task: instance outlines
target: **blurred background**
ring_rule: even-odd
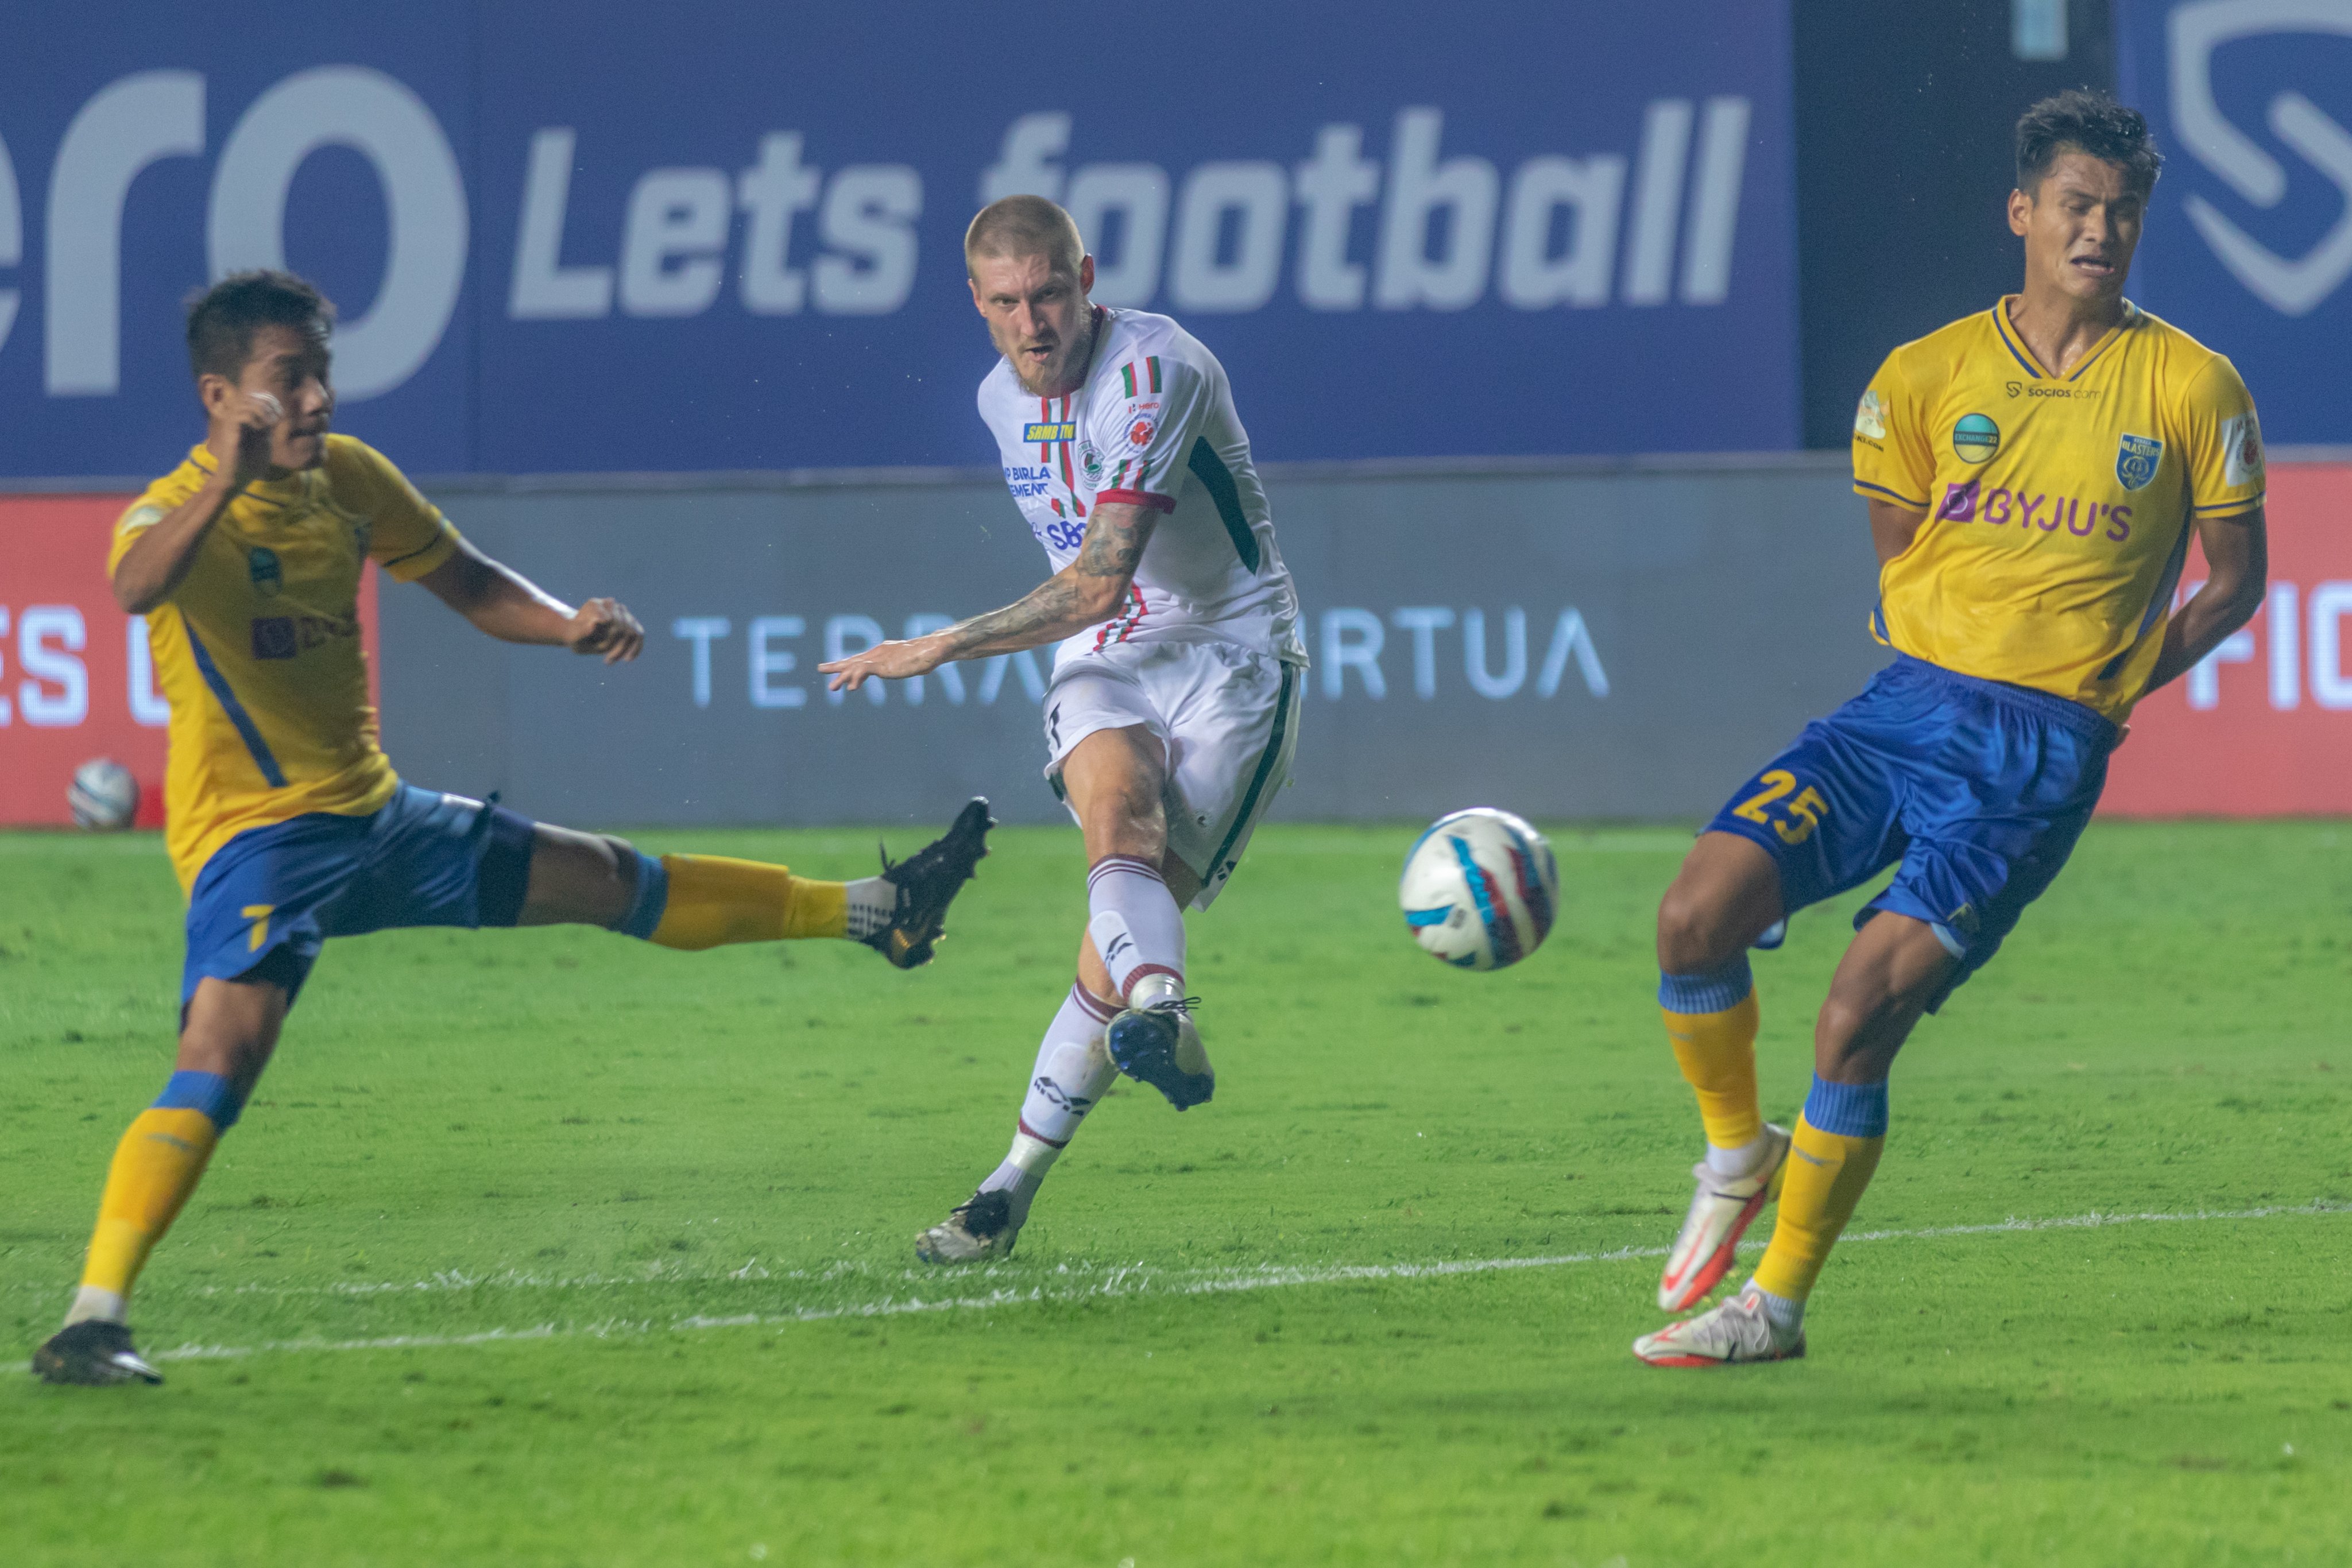
[[[1666,1],[1637,7],[1467,0],[1447,6],[1202,4],[1133,17],[1045,0],[1007,19],[972,7],[415,1],[399,8],[108,5],[51,11],[0,59],[0,822],[62,823],[73,768],[102,755],[131,766],[159,821],[163,727],[139,626],[113,608],[101,569],[112,518],[203,435],[180,340],[182,299],[228,270],[289,266],[340,303],[338,427],[384,450],[482,546],[564,596],[619,595],[646,622],[646,657],[622,670],[487,643],[423,592],[372,583],[367,606],[387,747],[408,779],[583,824],[933,821],[978,790],[1010,821],[1051,819],[1037,721],[1045,655],[991,661],[832,701],[818,661],[1012,599],[1043,575],[971,402],[994,357],[963,287],[960,235],[983,200],[1035,191],[1069,206],[1098,258],[1097,299],[1173,313],[1224,361],[1265,474],[1316,663],[1288,819],[1408,818],[1486,802],[1550,819],[1693,819],[1887,656],[1864,633],[1874,573],[1844,454],[1854,399],[1888,350],[2015,290],[2020,253],[2002,219],[2017,113],[2065,86],[2107,88],[2147,113],[2168,156],[2130,293],[2233,359],[2256,395],[2272,452],[2273,590],[2265,611],[2189,677],[2144,704],[2115,772],[2109,811],[2252,815],[2352,810],[2352,0]]]

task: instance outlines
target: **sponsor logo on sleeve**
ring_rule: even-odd
[[[2164,444],[2160,439],[2125,434],[2120,438],[2116,465],[2116,477],[2126,490],[2137,491],[2147,486],[2157,476]]]
[[[1987,415],[1973,413],[1961,417],[1955,425],[1951,439],[1955,453],[1964,461],[1972,465],[1986,463],[1998,452],[2000,443],[2000,432],[1996,423]]]
[[[2264,457],[2256,415],[2251,412],[2223,421],[2221,426],[2221,443],[2224,459],[2224,485],[2232,487],[2261,484],[2264,475]]]
[[[1855,434],[1873,440],[1885,440],[1885,403],[1874,387],[1865,391],[1859,402],[1853,427]]]
[[[1148,447],[1156,434],[1157,426],[1150,418],[1139,418],[1132,423],[1128,433],[1129,443],[1138,449]]]

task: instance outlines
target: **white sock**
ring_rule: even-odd
[[[1005,1160],[981,1186],[981,1191],[1011,1189],[1016,1225],[1025,1220],[1027,1209],[1043,1180],[1084,1119],[1118,1075],[1105,1049],[1105,1030],[1114,1011],[1075,983],[1047,1030],[1036,1058],[1032,1082],[1023,1102],[1018,1126]]]
[[[1150,975],[1168,976],[1181,994],[1185,959],[1185,934],[1181,913],[1157,868],[1135,856],[1111,855],[1097,862],[1088,873],[1089,934],[1117,991],[1129,1000],[1136,981]]]
[[[65,1319],[65,1326],[93,1319],[121,1323],[125,1320],[126,1302],[122,1294],[83,1284],[79,1288],[75,1300]]]
[[[1707,1145],[1706,1162],[1710,1172],[1727,1179],[1737,1180],[1751,1176],[1765,1158],[1769,1148],[1769,1135],[1761,1132],[1747,1144],[1732,1148]]]
[[[896,909],[897,890],[894,884],[879,875],[845,882],[847,900],[845,937],[863,941],[887,927]]]
[[[1801,1331],[1805,1308],[1804,1300],[1788,1298],[1764,1291],[1751,1275],[1743,1291],[1754,1292],[1759,1301],[1767,1319],[1773,1328],[1776,1337],[1785,1343],[1794,1339]]]
[[[1059,1148],[1068,1143],[1084,1118],[1118,1075],[1105,1047],[1106,1028],[1115,1010],[1074,983],[1044,1035],[1020,1112],[1020,1133]]]

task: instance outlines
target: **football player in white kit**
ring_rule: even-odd
[[[1055,570],[1023,601],[921,638],[888,643],[823,666],[835,689],[920,674],[945,663],[1059,643],[1044,707],[1048,779],[1084,831],[1090,913],[1074,984],[1045,1034],[1008,1155],[969,1200],[918,1239],[919,1255],[939,1264],[1009,1256],[1045,1175],[1119,1071],[1154,1085],[1180,1112],[1211,1098],[1215,1078],[1187,1007],[1183,906],[1204,910],[1222,889],[1274,795],[1288,782],[1306,659],[1296,598],[1223,367],[1207,349],[1168,317],[1091,304],[1094,266],[1068,214],[1045,198],[1021,195],[991,204],[971,224],[965,246],[971,293],[1003,358],[979,389],[979,412],[997,438],[1010,490]]]

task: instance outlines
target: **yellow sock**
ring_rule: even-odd
[[[1833,1245],[1851,1218],[1879,1163],[1885,1136],[1853,1136],[1821,1131],[1801,1115],[1796,1127],[1772,1239],[1753,1275],[1759,1287],[1773,1295],[1801,1302],[1808,1296]]]
[[[1683,1074],[1696,1092],[1707,1143],[1719,1148],[1737,1149],[1752,1143],[1762,1132],[1754,1048],[1759,1023],[1759,1008],[1752,985],[1736,1003],[1722,1010],[1699,1013],[1664,1009],[1664,1024]]]
[[[195,1187],[218,1141],[220,1129],[203,1111],[180,1108],[149,1108],[134,1120],[120,1143],[110,1166],[82,1277],[83,1287],[125,1298],[150,1253]]]
[[[846,936],[848,916],[845,884],[794,877],[786,867],[726,857],[666,854],[660,862],[667,876],[667,901],[650,941],[679,950],[701,950],[730,944]]]

